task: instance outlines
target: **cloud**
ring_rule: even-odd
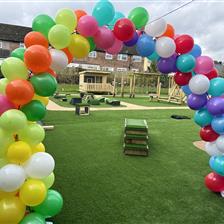
[[[193,36],[196,43],[202,45],[203,53],[211,56],[215,59],[224,61],[224,43],[223,45],[224,30],[223,15],[224,1],[221,0],[217,1],[209,1],[195,0],[193,3],[165,17],[165,19],[175,27],[176,33],[185,33]],[[0,22],[4,23],[28,26],[32,26],[32,19],[39,14],[47,14],[54,17],[58,9],[64,8],[81,9],[85,9],[90,15],[96,1],[92,0],[87,1],[81,0],[65,1],[51,0],[26,0],[22,1],[18,0],[9,1],[1,2],[0,15]],[[150,15],[150,20],[155,19],[188,1],[184,0],[153,0],[147,1],[131,0],[112,0],[113,3],[117,11],[121,11],[127,16],[131,9],[139,6],[144,7],[147,9]]]

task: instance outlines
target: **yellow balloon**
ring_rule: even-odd
[[[44,200],[46,196],[47,192],[46,186],[45,185],[41,180],[29,179],[23,185],[20,190],[20,192],[19,196],[21,200],[25,205],[30,206],[36,206],[42,203]]]
[[[26,162],[30,157],[32,153],[31,147],[25,142],[21,141],[17,141],[17,142],[12,143],[9,147],[7,151],[7,158],[10,163],[20,164]]]
[[[9,57],[3,61],[1,65],[1,70],[5,78],[6,78],[10,81],[18,79],[24,79],[24,80],[28,79],[28,70],[24,62],[21,60],[17,58],[13,57]]]
[[[19,191],[9,192],[5,192],[0,190],[0,200],[4,198],[9,197],[15,196],[18,192]]]
[[[39,143],[38,145],[32,147],[32,152],[33,154],[39,152],[45,152],[45,147],[43,143]]]
[[[36,94],[35,94],[32,100],[39,100],[43,105],[47,106],[49,102],[49,98],[47,97],[43,97]]]
[[[5,91],[6,87],[9,82],[9,80],[5,78],[1,79],[0,80],[0,93],[4,95],[5,95]]]
[[[89,53],[90,49],[90,45],[88,40],[84,37],[80,35],[76,34],[73,34],[72,37],[69,47],[68,47],[70,52],[71,52],[74,57],[78,59],[87,57]]]
[[[67,27],[71,33],[74,32],[75,29],[77,25],[77,19],[76,15],[73,10],[69,9],[62,9],[57,12],[55,20],[56,24],[61,24]]]
[[[25,214],[26,208],[26,207],[18,197],[10,196],[12,197],[7,197],[1,200],[0,201],[0,223],[3,224],[18,224],[23,218]]]

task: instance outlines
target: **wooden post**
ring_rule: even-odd
[[[116,73],[114,73],[114,78],[113,85],[114,83],[113,92],[113,97],[117,96],[116,95]]]
[[[133,97],[132,96],[132,88],[133,82],[133,78],[132,74],[129,75],[130,81],[130,87],[129,98]]]
[[[137,75],[133,74],[133,80],[132,93],[132,98],[135,98],[135,94],[136,80],[136,76]]]
[[[122,72],[121,81],[121,96],[123,99],[124,95],[124,76]]]

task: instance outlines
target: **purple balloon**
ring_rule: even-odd
[[[130,47],[135,45],[138,41],[139,36],[137,32],[135,32],[134,36],[130,41],[124,42],[124,45]]]
[[[207,100],[207,96],[206,94],[202,95],[190,94],[188,97],[187,102],[188,106],[193,110],[198,110],[204,107],[207,103],[208,99]]]
[[[9,101],[7,97],[3,95],[0,95],[0,115],[7,111],[7,110],[14,109],[16,108],[14,104],[13,103]]]
[[[220,97],[214,97],[210,99],[207,104],[207,109],[209,112],[210,113],[213,115],[220,115],[224,113],[224,98]]]
[[[162,73],[166,74],[169,73],[173,72],[177,72],[176,63],[176,61],[178,56],[179,55],[175,54],[174,55],[168,58],[160,58],[157,63],[158,70]]]

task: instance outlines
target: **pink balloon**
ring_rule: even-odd
[[[107,49],[112,47],[114,43],[115,39],[115,37],[112,31],[108,29],[108,28],[104,26],[105,27],[100,27],[98,30],[98,31],[94,37],[94,41],[97,47],[103,49]]]
[[[16,109],[16,106],[12,103],[10,102],[6,96],[2,95],[0,95],[0,115],[7,111],[8,110],[12,109]]]
[[[98,24],[97,20],[92,16],[86,15],[81,17],[78,23],[77,29],[78,33],[79,33],[84,36],[86,37],[90,37],[95,35],[97,33],[98,29]]]
[[[196,58],[196,63],[195,72],[199,74],[206,74],[212,71],[214,67],[214,62],[210,57],[206,56],[198,56],[200,57]]]
[[[116,38],[115,39],[114,43],[112,47],[107,49],[106,52],[110,54],[115,55],[117,54],[122,50],[123,46],[123,42],[119,40]]]

